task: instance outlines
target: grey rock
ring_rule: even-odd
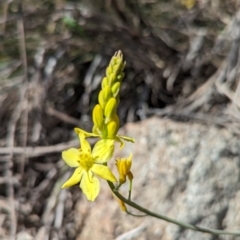
[[[240,138],[226,129],[203,125],[198,123],[189,123],[176,122],[166,119],[152,118],[140,123],[128,124],[120,133],[135,138],[136,144],[127,143],[123,149],[116,151],[115,157],[127,157],[132,151],[133,155],[133,162],[132,171],[134,175],[132,198],[135,202],[152,211],[183,221],[200,226],[210,228],[234,230],[240,229],[240,185],[239,181],[240,149]],[[222,236],[217,237],[209,234],[196,232],[184,229],[168,222],[150,217],[136,218],[121,211],[118,204],[112,195],[106,182],[102,181],[102,188],[100,194],[94,203],[88,202],[84,197],[80,199],[76,207],[76,222],[79,232],[78,239],[116,239],[120,240],[127,239],[136,239],[189,240],[240,239],[240,237]],[[128,183],[121,188],[121,192],[127,197]],[[113,160],[110,164],[117,175]],[[132,212],[138,214],[135,209],[127,208]]]

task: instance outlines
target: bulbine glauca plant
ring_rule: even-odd
[[[101,85],[101,89],[98,96],[98,102],[93,109],[92,113],[93,127],[91,133],[79,128],[74,129],[79,138],[80,144],[80,148],[71,148],[62,152],[62,157],[67,165],[75,169],[71,177],[63,184],[62,188],[66,188],[78,184],[89,201],[94,201],[100,192],[100,183],[98,177],[105,179],[108,183],[110,189],[118,201],[123,211],[135,216],[143,216],[147,215],[173,223],[181,227],[197,231],[209,233],[217,235],[223,234],[236,235],[240,236],[240,231],[228,231],[205,228],[182,222],[154,212],[139,205],[131,200],[132,183],[134,174],[131,172],[132,160],[134,156],[131,154],[125,158],[115,159],[115,165],[118,171],[118,178],[114,176],[111,169],[108,167],[108,163],[112,158],[115,147],[115,142],[120,144],[120,148],[124,147],[125,142],[135,143],[134,139],[127,136],[122,136],[118,135],[119,125],[119,118],[117,114],[117,108],[120,101],[119,94],[124,74],[124,70],[126,63],[123,59],[122,51],[118,51],[112,57],[106,71],[106,75],[102,80]],[[121,195],[119,190],[124,183],[129,182],[129,193],[127,198]],[[128,210],[127,205],[138,210],[145,215],[134,215]],[[90,137],[94,137],[98,139],[92,149],[87,139]]]

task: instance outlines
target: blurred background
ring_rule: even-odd
[[[184,122],[199,122],[203,124],[211,124],[240,134],[240,89],[239,78],[240,64],[239,55],[240,33],[240,21],[239,0],[111,0],[43,0],[39,1],[21,0],[0,0],[0,192],[0,239],[75,239],[81,230],[76,228],[74,210],[77,201],[83,197],[78,187],[61,192],[59,187],[69,176],[70,172],[61,159],[61,151],[74,146],[78,146],[78,141],[72,130],[77,126],[91,131],[91,109],[96,103],[101,81],[105,73],[105,69],[111,57],[117,50],[121,50],[127,63],[121,91],[121,103],[118,110],[122,126],[129,122],[140,122],[153,116],[158,116]]]

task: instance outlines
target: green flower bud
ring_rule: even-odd
[[[116,97],[118,95],[120,88],[121,85],[120,82],[117,82],[112,86],[111,91],[113,95],[113,97]]]
[[[114,114],[115,114],[117,106],[117,102],[115,98],[110,98],[107,103],[104,110],[104,114],[106,118],[105,120],[105,124],[107,124],[111,119]]]
[[[94,107],[93,111],[92,116],[94,124],[101,130],[103,126],[104,121],[103,116],[103,112],[102,107],[98,104]]]

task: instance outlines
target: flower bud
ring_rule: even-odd
[[[114,121],[110,121],[107,125],[107,129],[108,135],[107,135],[109,139],[114,139],[118,131],[118,126],[116,122]]]
[[[94,125],[95,125],[101,130],[103,126],[104,121],[103,116],[103,112],[102,107],[98,104],[94,107],[92,115]]]
[[[105,102],[109,102],[108,101],[111,96],[111,91],[109,86],[105,86],[103,89],[103,98]]]
[[[120,88],[121,85],[120,82],[117,82],[112,86],[111,91],[113,95],[113,97],[116,97],[118,95]]]
[[[110,65],[110,63],[106,70],[106,76],[108,76],[112,73],[112,69]]]
[[[133,179],[133,175],[130,170],[132,163],[132,154],[129,154],[131,155],[127,158],[125,158],[117,159],[115,164],[116,164],[119,174],[119,183],[122,184],[126,182],[126,176],[128,176],[131,181]]]
[[[103,95],[103,91],[102,89],[99,93],[98,97],[98,101],[100,105],[102,108],[103,110],[105,108],[106,102],[105,103]]]
[[[104,114],[106,118],[105,119],[105,124],[106,124],[110,121],[111,117],[115,114],[117,106],[117,102],[115,98],[110,98],[107,103],[104,110]]]
[[[116,122],[118,130],[119,128],[119,118],[117,114],[114,114],[111,119],[111,121],[112,121]]]
[[[111,87],[115,81],[115,79],[116,77],[114,73],[111,73],[108,77],[108,85]]]
[[[108,85],[108,81],[107,77],[104,77],[101,84],[102,89],[106,86]]]

